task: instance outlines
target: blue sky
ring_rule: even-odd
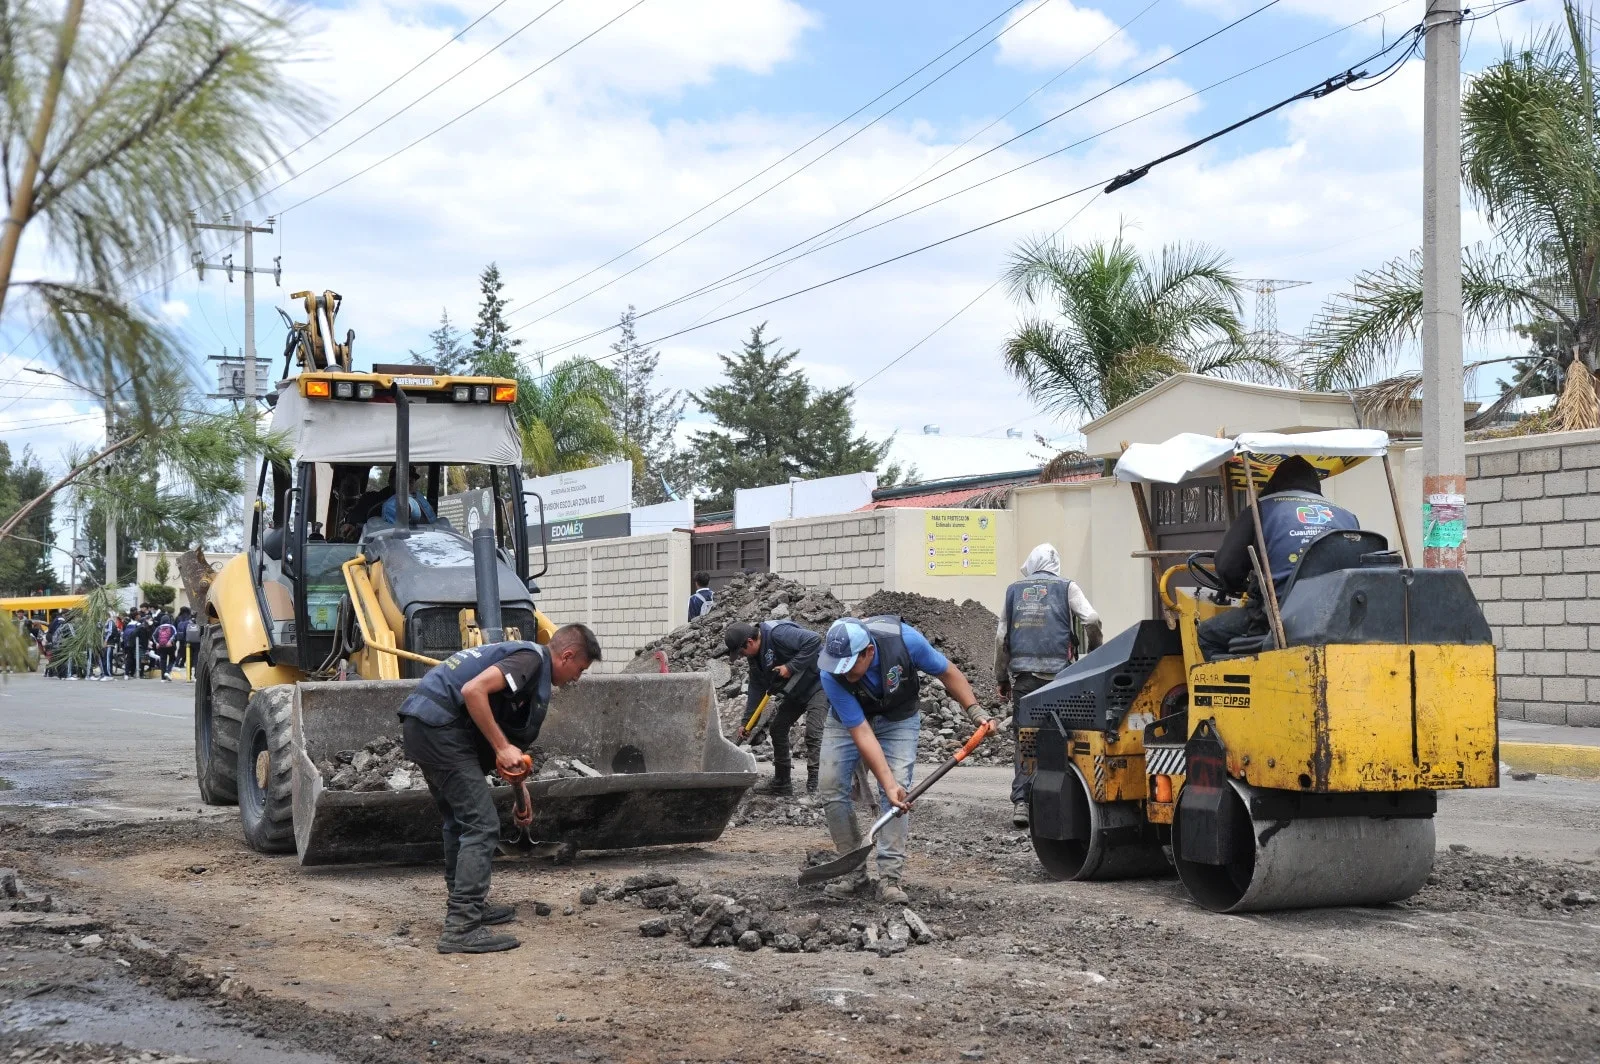
[[[420,346],[444,306],[463,324],[474,314],[478,268],[497,260],[515,305],[555,289],[705,203],[821,131],[1006,8],[1002,2],[807,2],[803,0],[650,0],[600,35],[444,132],[284,216],[257,256],[284,255],[285,285],[261,289],[256,326],[260,351],[280,351],[283,331],[272,308],[301,287],[342,291],[360,362],[391,361]],[[1420,62],[1369,92],[1298,104],[1088,206],[1063,238],[1103,238],[1123,226],[1149,252],[1170,241],[1204,241],[1228,253],[1241,274],[1311,281],[1279,299],[1280,327],[1293,333],[1357,271],[1420,243]],[[697,223],[701,224],[825,148],[1005,25],[1015,28],[891,117],[702,236],[626,278],[619,275],[686,229],[513,317],[531,354],[612,324],[624,306],[652,307],[830,226],[894,191],[1148,6],[1151,0],[1027,1],[939,65]],[[781,295],[969,228],[1150,158],[1341,70],[1414,22],[1423,6],[1416,0],[1296,55],[1052,160],[797,262],[749,289],[743,284],[642,320],[646,340]],[[852,383],[901,353],[993,283],[1016,240],[1056,229],[1084,204],[1081,199],[661,345],[666,383],[692,390],[714,382],[717,359],[763,319],[823,387]],[[1029,465],[1035,432],[1067,443],[1075,424],[1041,414],[1000,370],[995,352],[1020,312],[997,289],[860,394],[857,418],[873,435],[900,434],[896,452],[935,476]],[[1266,12],[1074,114],[896,205],[901,210],[1059,147],[1390,6],[1383,0],[1283,0]],[[440,45],[489,5],[358,1],[312,11],[300,75],[336,116]],[[248,210],[254,216],[286,209],[479,103],[626,7],[631,0],[571,1],[402,116]],[[959,161],[1191,43],[1257,5],[1236,0],[1158,0],[1132,26],[954,158]],[[56,462],[63,445],[96,439],[94,406],[24,373],[22,363],[43,358],[11,322],[0,338],[0,433]],[[300,172],[484,52],[547,5],[548,0],[510,0],[477,28],[289,162]],[[210,272],[202,284],[178,262],[168,287],[147,297],[188,336],[198,359],[242,343],[241,291]],[[1471,28],[1466,68],[1478,68],[1555,11],[1555,0],[1533,0]],[[1491,337],[1473,356],[1512,353],[1504,337]],[[915,438],[928,422],[944,427],[940,445]],[[566,300],[612,278],[612,286],[567,308]],[[606,336],[568,351],[605,356]],[[1471,214],[1468,237],[1485,233]]]

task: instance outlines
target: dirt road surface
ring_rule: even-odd
[[[488,957],[441,956],[432,949],[443,908],[438,868],[300,869],[292,858],[262,858],[243,846],[234,811],[201,808],[194,797],[190,688],[183,684],[64,682],[24,676],[0,684],[0,863],[17,868],[27,892],[53,895],[55,913],[0,912],[0,1046],[58,1061],[202,1059],[289,1064],[331,1061],[766,1061],[770,1060],[1243,1061],[1414,1060],[1595,1061],[1600,1049],[1600,785],[1546,777],[1441,800],[1435,879],[1418,897],[1396,906],[1226,917],[1195,909],[1174,880],[1064,885],[1043,878],[1024,835],[1010,828],[1005,769],[963,769],[918,806],[908,873],[912,909],[934,927],[934,941],[888,957],[835,945],[817,952],[688,947],[680,937],[642,938],[639,924],[660,915],[620,889],[630,875],[675,879],[684,896],[716,892],[758,903],[785,926],[839,932],[895,914],[867,900],[835,901],[794,885],[806,849],[827,845],[814,809],[755,805],[715,845],[581,856],[569,867],[524,857],[496,863],[495,897],[519,903],[521,950]]]

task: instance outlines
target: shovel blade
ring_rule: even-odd
[[[863,866],[876,843],[870,838],[865,844],[829,862],[805,868],[800,873],[798,882],[802,885],[809,885],[823,882],[841,877]]]

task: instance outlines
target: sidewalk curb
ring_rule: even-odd
[[[1508,740],[1500,742],[1500,759],[1514,769],[1552,775],[1590,779],[1600,779],[1600,746],[1512,741]]]

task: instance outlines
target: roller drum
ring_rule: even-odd
[[[1056,839],[1032,835],[1033,846],[1041,864],[1053,878],[1079,881],[1136,878],[1164,875],[1170,873],[1170,864],[1160,843],[1146,823],[1138,802],[1095,803],[1084,777],[1074,764],[1066,770],[1064,800],[1072,806],[1067,815],[1068,821],[1087,826],[1080,838]]]
[[[1249,824],[1248,838],[1240,829],[1232,840],[1234,858],[1221,865],[1185,859],[1182,852],[1182,797],[1174,837],[1174,857],[1179,876],[1190,895],[1205,908],[1224,913],[1332,906],[1381,904],[1406,899],[1422,888],[1431,872],[1435,851],[1435,832],[1432,817],[1335,816],[1284,820],[1249,819],[1251,787],[1230,778],[1232,800],[1238,802],[1236,824]]]

